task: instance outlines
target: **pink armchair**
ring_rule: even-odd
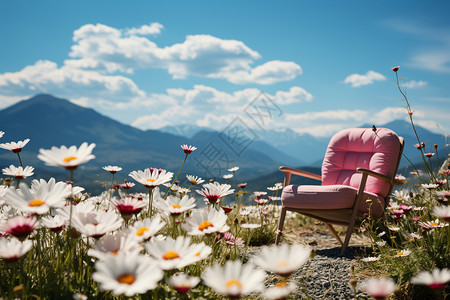
[[[369,212],[369,205],[373,217],[378,218],[382,216],[393,188],[393,183],[403,150],[404,142],[403,138],[399,137],[391,130],[384,128],[377,128],[375,133],[372,128],[354,128],[341,131],[332,137],[328,146],[322,166],[322,176],[303,171],[285,167],[280,167],[280,171],[285,173],[284,187],[282,193],[282,208],[276,238],[276,244],[278,244],[282,231],[287,209],[323,221],[342,247],[341,255],[344,255],[354,227],[357,222],[357,217]],[[291,174],[302,176],[323,181],[320,185],[290,185]],[[344,243],[340,238],[331,224],[348,226]]]

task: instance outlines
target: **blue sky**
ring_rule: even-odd
[[[398,65],[417,123],[431,130],[444,134],[450,133],[450,18],[450,1],[171,1],[0,1],[0,109],[39,93],[49,93],[93,109],[122,122],[143,129],[157,129],[168,125],[191,124],[222,130],[237,116],[246,121],[243,111],[262,91],[284,112],[270,123],[267,128],[290,128],[300,133],[308,133],[318,136],[328,136],[341,129],[367,123],[380,125],[395,119],[407,119],[407,111],[393,82],[395,75],[390,68]]]

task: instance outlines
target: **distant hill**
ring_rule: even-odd
[[[31,140],[21,154],[24,164],[35,167],[35,178],[55,176],[60,180],[67,180],[67,171],[58,168],[45,166],[36,156],[40,148],[48,149],[54,146],[67,145],[79,145],[83,142],[96,143],[96,147],[93,152],[97,158],[80,167],[76,174],[76,182],[88,188],[98,190],[99,183],[94,181],[109,181],[111,176],[100,168],[106,165],[117,165],[125,168],[115,177],[119,180],[125,179],[132,180],[127,174],[133,170],[139,170],[149,167],[165,168],[176,174],[185,156],[179,145],[183,144],[194,145],[199,149],[190,155],[182,171],[206,178],[219,177],[228,172],[227,167],[240,166],[240,175],[248,179],[272,172],[281,164],[297,162],[287,157],[266,143],[259,141],[238,155],[217,139],[217,132],[198,132],[192,139],[155,130],[143,131],[128,125],[122,124],[91,109],[78,106],[65,99],[60,99],[48,94],[41,94],[11,106],[0,111],[0,130],[6,132],[0,142],[18,141],[27,138]],[[12,164],[18,165],[17,156],[0,148],[0,169]],[[224,155],[214,157],[209,145],[215,140],[214,146]]]

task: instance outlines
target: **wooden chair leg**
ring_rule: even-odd
[[[327,223],[325,223],[327,227],[333,236],[339,243],[341,246],[342,248],[343,244],[343,243],[341,239],[338,235],[334,228],[331,224]]]
[[[341,256],[344,256],[346,250],[348,246],[353,230],[356,218],[352,217],[349,223],[347,230],[346,236],[344,242],[342,246]]]
[[[282,232],[283,227],[286,214],[287,209],[283,205],[281,212],[278,227],[276,233],[276,239],[275,244],[278,245]]]

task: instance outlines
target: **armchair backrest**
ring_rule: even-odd
[[[397,169],[400,157],[399,155],[402,150],[402,143],[397,135],[389,129],[383,128],[378,128],[375,134],[371,128],[352,128],[340,131],[332,137],[328,146],[322,166],[322,185],[346,185],[358,188],[362,175],[361,173],[356,172],[356,168],[364,168],[387,176],[393,178]],[[374,193],[384,198],[390,193],[392,185],[380,179],[369,176],[365,187],[365,191]]]

